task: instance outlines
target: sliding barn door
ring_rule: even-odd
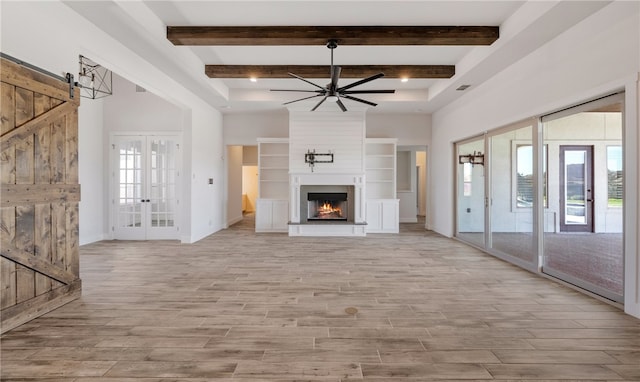
[[[78,183],[78,121],[79,91],[73,88],[74,96],[70,98],[70,88],[68,83],[2,59],[1,68],[0,139],[1,191],[0,228],[1,232],[0,282],[1,328],[4,332],[79,297],[81,288],[79,276],[78,235],[78,203],[80,199],[80,187]]]

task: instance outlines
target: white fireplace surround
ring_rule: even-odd
[[[352,174],[307,173],[306,173],[302,174],[290,174],[289,210],[290,214],[289,233],[290,236],[366,236],[365,210],[365,177],[364,173]],[[353,213],[353,222],[332,224],[326,222],[322,222],[317,224],[303,222],[307,217],[301,217],[300,209],[301,201],[301,186],[312,186],[310,185],[325,186],[353,186],[354,190]]]

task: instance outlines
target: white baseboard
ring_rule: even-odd
[[[109,235],[107,234],[95,234],[97,235],[84,236],[80,237],[79,240],[79,244],[80,246],[89,244],[105,240],[109,240]]]
[[[228,227],[244,219],[242,215],[241,216],[228,220],[227,224],[227,228]]]

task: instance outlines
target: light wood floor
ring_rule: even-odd
[[[640,322],[615,308],[482,253],[463,244],[425,231],[418,225],[402,225],[401,235],[370,235],[365,238],[291,238],[283,234],[255,234],[250,219],[190,246],[171,242],[101,242],[80,248],[84,297],[2,336],[1,380],[47,379],[51,381],[205,381],[336,381],[529,380],[640,380]]]

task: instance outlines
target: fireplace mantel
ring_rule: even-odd
[[[289,236],[365,236],[366,232],[366,224],[364,216],[365,208],[365,199],[364,195],[365,177],[364,173],[345,174],[311,173],[305,173],[301,174],[290,174],[289,213],[290,211]],[[311,185],[324,186],[352,186],[354,190],[353,213],[353,221],[348,223],[339,222],[332,224],[327,222],[311,223],[303,221],[307,217],[302,217],[300,212],[301,200],[301,186],[313,186]]]

